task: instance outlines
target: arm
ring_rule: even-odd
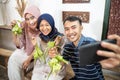
[[[20,34],[15,34],[13,31],[13,27],[16,25],[17,21],[15,20],[13,20],[10,24],[13,34],[12,33],[13,37],[13,41],[17,48],[20,48],[20,44],[21,46],[20,42],[21,44],[20,39],[21,35],[23,35],[23,31],[22,34],[18,35]],[[22,26],[24,25],[21,25],[22,30],[24,28]],[[24,22],[20,23],[21,24]],[[15,31],[15,28],[14,29]]]
[[[108,39],[116,39],[117,40],[117,44],[112,44],[104,42],[101,43],[101,45],[102,47],[110,49],[114,51],[115,52],[111,52],[99,50],[97,52],[98,55],[108,57],[110,58],[100,61],[100,62],[103,68],[107,69],[116,67],[120,65],[120,36],[113,34],[115,35],[110,35],[109,34]]]
[[[32,53],[31,52],[31,56],[30,54],[29,57],[24,61],[23,65],[23,69],[27,69],[27,68],[32,60],[33,59],[35,59],[33,57],[35,49],[34,49]],[[35,47],[36,44],[36,38],[32,40],[32,43]]]
[[[33,52],[24,62],[22,67],[24,68],[22,69],[27,69],[27,68],[32,60],[33,58],[34,50]]]
[[[17,48],[20,48],[20,40],[19,37],[21,36],[13,34],[13,41]]]

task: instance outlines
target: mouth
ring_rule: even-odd
[[[46,30],[41,32],[45,35],[48,35],[48,32],[50,31]]]
[[[70,39],[74,39],[76,35],[74,34],[70,34],[69,37]]]

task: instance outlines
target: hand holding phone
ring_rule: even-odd
[[[100,50],[113,51],[102,47],[101,45],[101,41],[98,42],[92,43],[84,45],[79,47],[79,53],[80,65],[83,66],[95,63],[107,58],[108,57],[98,56],[96,52],[98,51],[96,50]],[[107,40],[102,40],[109,43],[116,44],[116,40],[111,40],[105,39]]]

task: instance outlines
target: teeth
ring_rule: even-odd
[[[29,24],[32,26],[36,24],[34,23]]]
[[[70,37],[70,38],[74,38],[74,35],[73,35],[71,36]]]
[[[44,33],[47,33],[49,31],[44,31]]]

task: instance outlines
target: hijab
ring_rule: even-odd
[[[42,20],[46,20],[50,25],[52,29],[51,31],[47,36],[42,33],[39,34],[41,35],[39,35],[41,39],[45,42],[52,41],[58,36],[56,35],[60,35],[60,34],[57,29],[56,30],[55,23],[53,18],[50,14],[44,13],[46,14],[42,14],[38,19],[37,29],[39,29],[40,26],[39,26]]]

